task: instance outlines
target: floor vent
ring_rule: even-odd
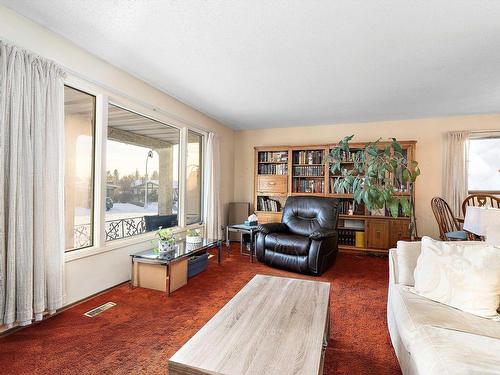
[[[91,310],[85,313],[84,315],[88,317],[94,317],[104,311],[116,305],[116,304],[112,302],[108,302]]]

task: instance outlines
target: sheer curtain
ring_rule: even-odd
[[[463,200],[468,194],[468,148],[470,133],[469,129],[464,131],[447,132],[447,144],[445,160],[445,167],[444,186],[445,198],[456,218],[462,216],[461,207]]]
[[[10,326],[16,321],[21,325],[30,324],[33,319],[40,320],[45,311],[53,312],[62,306],[64,238],[63,193],[64,88],[63,84],[64,72],[52,62],[0,41],[0,246],[0,323]]]
[[[220,229],[221,219],[219,191],[220,191],[220,155],[219,142],[217,137],[214,133],[210,132],[207,137],[207,141],[205,161],[205,173],[204,212],[204,220],[206,227],[206,237],[214,239],[221,239],[221,234]]]

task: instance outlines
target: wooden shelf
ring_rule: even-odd
[[[324,166],[324,164],[292,164],[292,166],[300,166],[304,167],[311,166]]]
[[[295,175],[291,177],[298,178],[319,178],[324,179],[324,176],[309,176],[301,175],[299,176]]]
[[[354,171],[355,161],[350,159],[340,161],[340,171],[331,172],[331,164],[328,158],[329,152],[335,143],[319,145],[307,145],[255,147],[255,158],[254,166],[255,170],[254,203],[256,209],[258,197],[264,196],[280,201],[282,208],[287,196],[306,196],[329,197],[340,199],[345,213],[348,208],[356,208],[362,215],[353,215],[343,214],[339,215],[339,231],[363,231],[365,235],[364,247],[356,247],[352,245],[338,245],[341,251],[359,254],[366,253],[384,255],[388,253],[387,249],[395,246],[397,240],[408,237],[408,225],[410,217],[372,216],[367,209],[352,204],[354,200],[352,193],[334,193],[333,186],[335,179],[341,177],[342,170]],[[264,211],[256,211],[260,223],[279,221],[283,212]],[[414,160],[416,141],[399,141],[409,161]],[[271,160],[270,156],[266,159],[275,161],[259,161],[259,152],[281,152],[283,157],[288,156],[287,161],[278,157]],[[259,168],[263,171],[267,168],[282,168],[287,169],[287,175],[280,175],[258,174]],[[307,189],[313,184],[318,188],[322,188],[321,192],[310,193],[292,191],[299,187]],[[350,144],[351,152],[356,152],[365,147],[366,143],[359,142]],[[349,219],[364,223],[364,228],[352,228],[356,223],[348,223]],[[308,176],[303,174],[313,170],[324,174],[320,176]],[[400,197],[412,197],[408,191],[395,193]],[[382,142],[380,147],[391,146],[391,142]],[[309,150],[320,153],[312,153],[313,160],[309,159]],[[357,175],[361,177],[365,174],[363,171]],[[311,164],[306,163],[310,160],[316,162]]]

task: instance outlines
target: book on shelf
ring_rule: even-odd
[[[322,164],[323,162],[323,151],[319,150],[308,150],[304,151],[294,151],[293,154],[293,164]]]
[[[281,208],[281,204],[279,201],[271,199],[267,197],[266,197],[261,196],[257,197],[257,210],[259,211],[280,212]]]
[[[259,164],[258,167],[258,174],[271,175],[287,175],[288,173],[288,165],[286,164]]]
[[[293,169],[293,175],[296,176],[316,176],[321,177],[319,176],[324,176],[324,170],[323,166],[294,166]]]
[[[286,163],[288,160],[288,151],[283,151],[273,152],[268,151],[264,152],[259,152],[258,155],[258,161],[261,162],[269,162],[282,163]]]
[[[292,182],[292,191],[300,193],[324,193],[324,180],[315,179],[299,178],[294,178]]]
[[[355,239],[355,231],[353,230],[347,230],[341,229],[339,230],[338,231],[338,243],[339,245],[343,245],[354,246],[356,242]]]
[[[338,208],[339,214],[344,215],[349,215],[351,211],[353,215],[364,215],[365,213],[365,206],[363,202],[359,204],[352,199],[343,199],[339,201]]]

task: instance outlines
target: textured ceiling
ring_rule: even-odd
[[[237,129],[370,121],[452,115],[500,112],[500,1],[476,0],[417,1],[411,0],[273,0],[220,1],[98,0],[0,0],[2,4],[64,36],[85,49],[139,77],[190,105]]]

